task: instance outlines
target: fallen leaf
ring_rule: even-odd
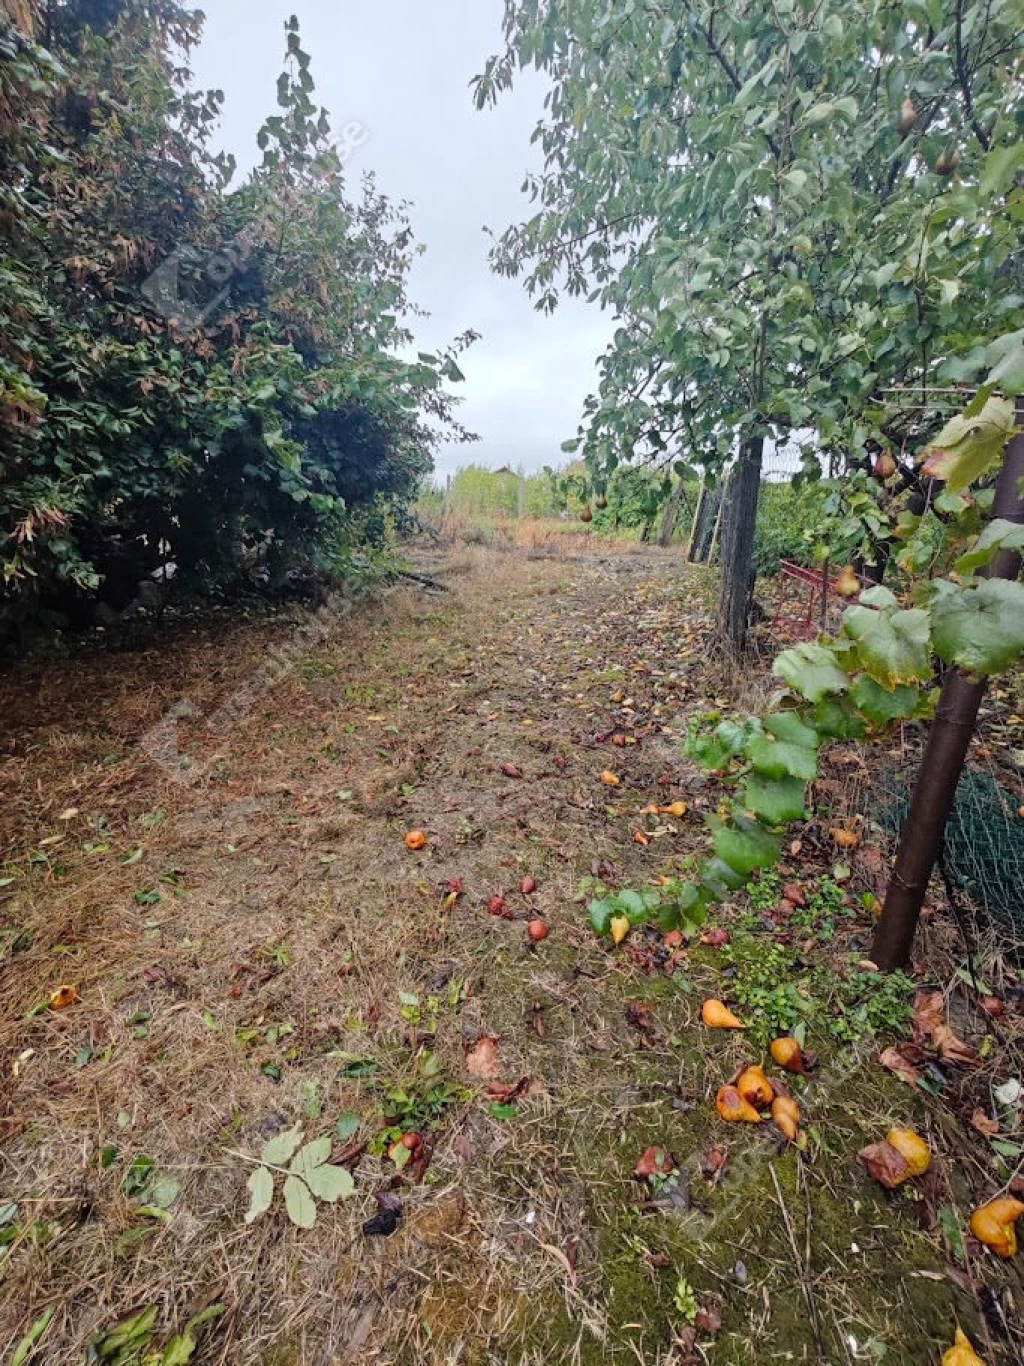
[[[701,944],[715,948],[720,948],[730,943],[730,935],[724,928],[715,928],[705,931],[701,936]]]
[[[512,1085],[497,1083],[492,1083],[487,1086],[486,1095],[489,1102],[502,1104],[509,1104],[529,1094],[532,1079],[528,1076],[524,1076],[516,1083]]]
[[[871,1177],[888,1190],[894,1189],[909,1179],[912,1173],[910,1165],[902,1154],[886,1140],[866,1147],[857,1154],[858,1159],[865,1167]]]
[[[523,779],[524,775],[517,765],[510,762],[502,765],[501,771],[506,776],[513,779]]]
[[[939,1052],[942,1058],[957,1065],[970,1066],[978,1063],[979,1057],[976,1049],[960,1040],[946,1022],[944,997],[941,991],[920,991],[915,998],[914,1013],[914,1040],[920,1045],[928,1043]]]
[[[698,1309],[694,1321],[694,1327],[702,1334],[713,1336],[720,1331],[722,1324],[722,1318],[720,1312],[714,1307]]]
[[[500,1077],[501,1069],[497,1037],[482,1035],[466,1051],[466,1065],[469,1075],[485,1082],[497,1081]]]
[[[717,1186],[724,1177],[728,1169],[728,1151],[722,1148],[712,1147],[701,1154],[700,1163],[702,1174],[712,1187]]]
[[[991,1137],[1000,1132],[1000,1126],[998,1121],[989,1117],[983,1109],[976,1108],[971,1117],[971,1124],[977,1131],[986,1137]]]
[[[650,837],[644,832],[638,831],[633,834],[633,842],[646,848],[650,843]]]
[[[883,1066],[911,1085],[915,1086],[922,1080],[922,1073],[903,1056],[896,1048],[890,1047],[881,1054],[879,1060]]]
[[[807,898],[805,890],[800,884],[794,883],[784,885],[783,892],[784,899],[794,906],[800,908],[806,907],[807,903]]]
[[[856,849],[860,843],[860,836],[855,832],[842,827],[836,827],[831,830],[832,837],[835,842],[840,848],[847,849]]]

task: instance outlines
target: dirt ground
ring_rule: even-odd
[[[587,924],[584,878],[634,888],[687,867],[721,792],[681,754],[692,715],[766,700],[767,676],[724,677],[707,652],[709,584],[674,553],[630,551],[563,557],[473,550],[423,561],[450,591],[403,587],[339,613],[226,614],[215,626],[179,629],[135,648],[22,664],[0,679],[0,1360],[49,1364],[92,1361],[290,1366],[350,1363],[834,1363],[937,1364],[961,1322],[989,1366],[1022,1360],[1021,1276],[966,1235],[971,1205],[1007,1186],[985,1135],[962,1120],[1006,1073],[977,1067],[966,1081],[930,1056],[915,1087],[879,1064],[882,1049],[910,1036],[909,1004],[840,1040],[829,980],[842,984],[869,949],[876,864],[856,859],[845,891],[827,880],[836,860],[822,819],[792,833],[800,858],[782,874],[819,889],[836,924],[783,925],[741,895],[713,919],[732,942],[667,948],[657,932],[636,931],[616,950]],[[765,1007],[803,1011],[819,1069],[789,1083],[804,1109],[805,1147],[790,1146],[771,1125],[725,1126],[714,1113],[715,1094],[742,1064],[763,1060],[765,1036],[702,1027],[703,998],[769,992],[773,950],[800,964],[806,997]],[[247,1225],[248,1182],[266,1142],[299,1121],[355,1179],[349,1198],[318,1204],[314,1228],[291,1224],[278,1187],[271,1210]],[[915,1127],[933,1146],[932,1171],[890,1194],[871,1180],[854,1156],[895,1124]],[[817,801],[871,830],[863,762],[840,753],[824,774]],[[991,1056],[985,1020],[939,983],[975,1060]],[[676,1163],[671,1180],[638,1180],[633,1170],[651,1145]],[[923,981],[942,957],[947,932],[936,917],[926,930]],[[641,808],[678,801],[687,814],[649,820]],[[537,945],[525,933],[532,915],[551,929]],[[61,985],[76,988],[66,1009],[50,1005]],[[1011,1011],[998,1048],[1022,1029]],[[412,829],[427,833],[425,849],[405,847]]]

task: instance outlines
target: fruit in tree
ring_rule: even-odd
[[[608,506],[608,501],[606,495],[600,494],[595,500],[595,506],[600,510],[605,510]]]
[[[896,473],[897,465],[891,451],[887,449],[881,453],[874,465],[874,474],[879,480],[886,481]]]
[[[852,597],[859,593],[861,586],[859,578],[851,565],[847,565],[840,573],[834,585],[836,593],[844,597]]]
[[[917,112],[913,101],[908,97],[902,101],[898,127],[900,135],[904,137],[910,132],[917,120]]]
[[[584,507],[581,514],[581,521],[588,523],[592,522],[593,518],[593,513],[588,503]]]

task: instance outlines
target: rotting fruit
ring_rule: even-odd
[[[761,1115],[740,1093],[735,1086],[725,1086],[720,1089],[716,1098],[716,1110],[720,1118],[726,1122],[761,1123]]]
[[[770,1046],[771,1056],[776,1065],[789,1072],[800,1075],[805,1075],[807,1070],[801,1046],[797,1040],[789,1036],[784,1036],[773,1041]]]
[[[427,844],[427,836],[425,832],[421,830],[414,830],[407,833],[405,837],[405,843],[407,848],[412,851],[418,851],[423,849]]]
[[[911,1129],[893,1127],[887,1134],[886,1141],[905,1158],[913,1176],[919,1176],[928,1171],[931,1165],[931,1151],[927,1142]]]
[[[772,1119],[779,1129],[789,1141],[796,1142],[798,1137],[801,1114],[799,1105],[793,1097],[779,1095],[773,1100],[771,1108]]]
[[[750,1066],[742,1072],[736,1083],[736,1088],[744,1099],[756,1108],[761,1109],[770,1104],[775,1096],[775,1091],[761,1066]]]
[[[743,1029],[744,1025],[733,1012],[726,1007],[719,999],[707,999],[702,1006],[702,1018],[705,1025],[711,1028],[734,1029]]]
[[[533,919],[528,923],[527,930],[528,936],[532,943],[536,944],[541,942],[547,938],[550,932],[548,925],[543,920],[537,919]]]
[[[970,1230],[977,1239],[997,1255],[1009,1259],[1017,1253],[1016,1222],[1024,1212],[1024,1202],[1010,1197],[1001,1197],[989,1202],[975,1210],[970,1219]]]

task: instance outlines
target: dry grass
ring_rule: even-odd
[[[9,737],[0,766],[8,886],[0,891],[1,1200],[18,1204],[15,1241],[0,1250],[0,1360],[48,1307],[55,1311],[32,1365],[83,1361],[86,1344],[137,1309],[158,1306],[155,1346],[213,1301],[226,1310],[206,1331],[195,1361],[238,1366],[318,1366],[322,1363],[686,1362],[671,1298],[682,1274],[726,1319],[706,1358],[722,1364],[815,1357],[768,1171],[777,1169],[786,1206],[812,1222],[816,1291],[828,1361],[851,1360],[845,1336],[876,1337],[897,1361],[924,1366],[973,1306],[963,1289],[929,1279],[940,1265],[934,1233],[917,1231],[911,1212],[883,1205],[849,1163],[852,1152],[910,1102],[872,1062],[837,1089],[823,1075],[808,1154],[780,1153],[760,1134],[732,1142],[735,1182],[713,1192],[699,1184],[695,1156],[722,1136],[708,1122],[715,1089],[746,1054],[742,1038],[709,1039],[697,1022],[702,994],[723,988],[711,954],[697,950],[674,978],[644,972],[641,948],[612,955],[589,934],[575,898],[581,877],[601,858],[634,884],[681,863],[701,841],[700,813],[717,799],[679,756],[687,716],[744,685],[712,674],[703,648],[705,580],[668,555],[609,553],[556,557],[466,548],[424,564],[451,585],[448,596],[400,590],[342,622],[233,728],[214,734],[206,722],[269,655],[293,639],[299,619],[235,621],[146,650],[24,669],[2,682]],[[272,1132],[300,1117],[313,1135],[353,1110],[371,1141],[396,1087],[422,1087],[425,1055],[434,1055],[450,1103],[423,1130],[431,1157],[420,1181],[400,1181],[386,1157],[335,1150],[355,1171],[357,1194],[302,1233],[279,1210],[246,1227],[248,1162]],[[632,1165],[648,1143],[666,1144],[694,1169],[691,1211],[641,1211]],[[512,1118],[493,1110],[466,1066],[466,1049],[482,1034],[497,1037],[503,1082],[531,1081]],[[195,781],[176,783],[138,751],[140,739],[183,696],[195,707],[177,729]],[[145,1215],[124,1180],[141,1153],[182,1183],[168,1220]],[[695,814],[646,851],[631,841],[641,804],[686,793]],[[405,1211],[391,1239],[363,1237],[377,1195],[397,1186]],[[628,690],[637,744],[614,752],[594,739],[618,716],[609,697]],[[529,872],[541,885],[531,904],[553,931],[536,951],[527,945],[519,878]],[[626,1023],[626,1005],[639,999],[652,1010],[656,1031],[642,1040]],[[75,983],[82,1001],[63,1013],[40,1008],[60,982]],[[486,901],[503,890],[516,920],[488,916]],[[413,826],[428,831],[428,849],[411,855],[402,837]],[[947,1175],[958,1171],[953,1139],[936,1129]],[[610,764],[623,780],[611,798],[595,776]],[[465,894],[446,907],[444,890],[461,877]],[[745,1286],[731,1272],[738,1258],[749,1265]],[[961,1176],[950,1200],[969,1198]]]

